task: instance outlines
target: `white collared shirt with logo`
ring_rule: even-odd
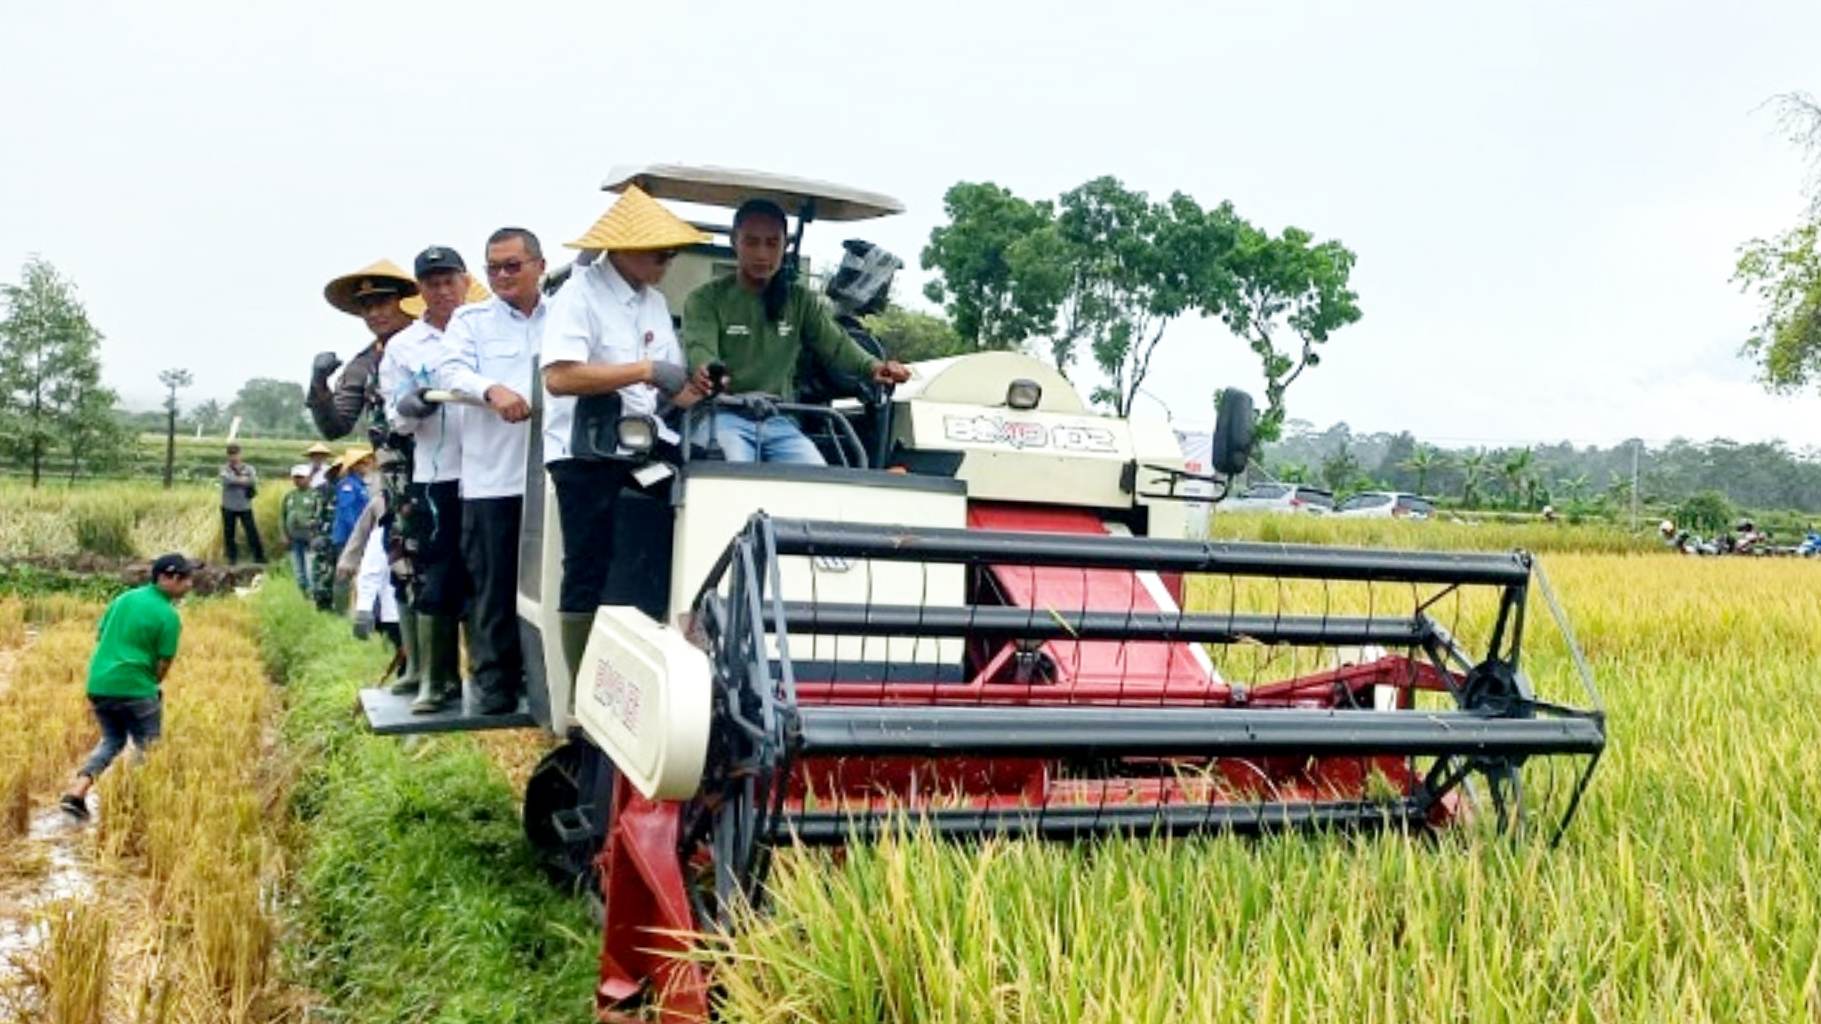
[[[609,365],[625,364],[647,359],[684,365],[684,359],[664,296],[654,288],[633,289],[603,256],[587,266],[576,269],[551,300],[542,346],[543,366],[565,361]],[[544,391],[544,454],[546,463],[569,458],[576,398],[552,395]],[[650,384],[634,384],[619,389],[623,415],[655,414],[661,393]],[[675,432],[661,424],[660,435],[673,444],[679,440]]]
[[[420,388],[436,388],[436,369],[443,359],[443,332],[421,318],[388,340],[377,373],[387,421],[391,431],[415,437],[412,481],[419,484],[458,480],[462,461],[460,422],[463,412],[460,406],[438,406],[430,416],[417,420],[402,415],[396,406],[402,397]]]
[[[549,304],[541,301],[529,316],[497,296],[455,310],[443,339],[443,360],[435,372],[436,386],[482,397],[493,385],[502,385],[530,402],[533,397],[534,377]],[[523,496],[531,421],[508,423],[489,408],[463,408],[460,475],[462,497],[471,500]]]

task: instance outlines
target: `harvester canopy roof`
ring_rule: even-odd
[[[899,200],[886,195],[811,179],[733,168],[671,164],[616,165],[602,186],[605,191],[618,192],[633,183],[656,199],[731,208],[753,198],[772,200],[793,215],[800,215],[807,205],[815,221],[854,221],[902,213],[905,208]]]

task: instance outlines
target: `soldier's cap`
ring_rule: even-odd
[[[180,553],[167,553],[155,559],[151,568],[151,578],[155,580],[164,576],[174,575],[187,577],[193,573],[195,565]]]
[[[403,298],[417,294],[417,282],[390,260],[381,259],[359,270],[332,279],[324,288],[324,296],[331,306],[349,315],[360,315],[365,304],[372,299],[388,297]]]
[[[307,456],[313,456],[318,455],[329,456],[333,454],[333,450],[324,443],[319,441],[309,446],[303,453]]]
[[[452,248],[444,246],[430,246],[417,255],[414,262],[415,277],[420,281],[433,273],[444,271],[466,272],[466,266],[458,252]]]

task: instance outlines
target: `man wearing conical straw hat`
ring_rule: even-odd
[[[807,349],[827,368],[885,384],[907,382],[910,370],[899,362],[874,358],[836,324],[828,309],[808,288],[782,274],[787,228],[785,211],[773,201],[761,198],[744,201],[735,212],[731,233],[738,269],[697,288],[687,300],[684,322],[689,363],[696,368],[695,387],[706,391],[716,383],[745,402],[719,406],[700,425],[696,443],[718,445],[728,461],[758,461],[821,465],[826,460],[790,416],[779,413],[774,401],[796,401],[798,364]],[[708,366],[725,365],[726,377],[720,382],[709,381]]]
[[[707,236],[679,218],[634,185],[628,186],[622,196],[581,238],[566,244],[595,258],[571,274],[552,301],[543,341],[545,401],[544,455],[557,496],[564,543],[564,570],[558,610],[566,616],[591,617],[603,599],[613,548],[613,510],[622,487],[629,481],[627,465],[604,458],[614,453],[595,449],[592,438],[616,436],[610,426],[603,432],[590,428],[596,406],[607,416],[613,403],[597,400],[617,396],[619,415],[657,415],[665,405],[687,407],[702,396],[688,385],[683,356],[664,296],[655,288],[680,249],[708,241]],[[660,421],[658,432],[662,444],[677,445],[677,433]]]
[[[338,439],[352,431],[364,412],[378,414],[377,367],[387,341],[412,322],[412,316],[401,308],[401,301],[417,294],[417,283],[392,261],[382,259],[354,272],[334,278],[324,287],[324,298],[339,311],[360,317],[375,338],[350,360],[331,389],[329,378],[342,363],[332,350],[316,355],[305,402],[319,431],[326,439]]]

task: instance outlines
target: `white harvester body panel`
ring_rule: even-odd
[[[683,799],[696,795],[706,755],[712,711],[712,674],[708,657],[676,631],[625,605],[598,608],[577,678],[574,716],[587,735],[612,761],[642,795],[652,799]]]
[[[967,496],[957,487],[891,486],[893,482],[914,483],[916,479],[867,474],[875,479],[837,479],[837,471],[825,471],[827,479],[774,479],[747,475],[721,476],[708,463],[689,472],[674,534],[669,620],[674,623],[691,608],[710,569],[756,511],[776,516],[863,523],[965,528]],[[925,566],[913,564],[791,557],[780,559],[781,594],[787,600],[961,607],[965,602],[965,569],[959,565]],[[963,645],[959,639],[873,638],[832,638],[793,633],[789,639],[792,662],[960,664]]]

